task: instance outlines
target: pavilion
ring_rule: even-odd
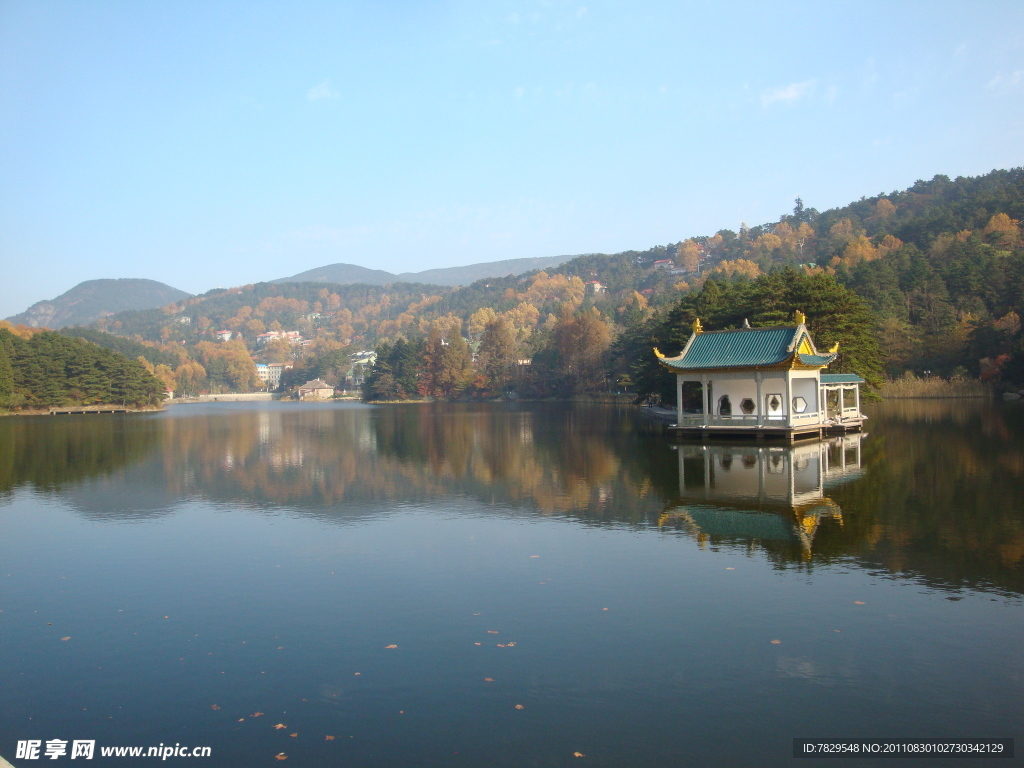
[[[859,385],[865,381],[857,374],[825,374],[821,371],[837,358],[838,343],[826,353],[819,353],[806,326],[804,313],[797,311],[794,326],[753,328],[747,322],[741,329],[704,332],[698,319],[693,322],[693,333],[679,356],[667,357],[653,349],[660,363],[677,375],[677,424],[671,428],[683,437],[749,436],[792,440],[861,430],[865,417],[861,414]]]

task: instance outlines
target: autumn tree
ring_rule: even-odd
[[[259,386],[260,382],[254,363],[243,341],[237,340],[219,344],[203,341],[195,345],[196,352],[206,371],[209,385],[216,391],[227,391],[248,392]]]
[[[578,394],[588,389],[601,386],[604,382],[605,364],[612,337],[611,326],[594,307],[577,310],[570,304],[563,304],[551,331],[550,343],[534,359],[540,376],[546,379],[546,388],[556,394],[567,395]]]
[[[680,266],[688,272],[693,273],[699,272],[700,262],[700,249],[696,242],[692,239],[687,239],[680,244],[677,250],[677,261]]]
[[[293,356],[292,346],[288,339],[279,337],[270,340],[263,348],[263,355],[267,362],[272,363],[280,364],[288,362],[292,360]]]
[[[461,333],[461,320],[452,316],[446,316],[435,320],[431,325],[430,331],[424,348],[420,390],[421,394],[447,398],[453,398],[462,392],[468,384],[472,373],[470,350]]]
[[[483,331],[477,359],[477,370],[481,373],[486,390],[492,393],[501,393],[510,380],[516,365],[518,347],[515,330],[505,317],[497,317],[486,325]]]
[[[202,386],[205,382],[207,377],[205,368],[197,361],[189,359],[175,369],[175,391],[184,396],[194,396],[199,394]]]

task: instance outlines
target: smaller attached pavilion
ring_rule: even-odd
[[[798,310],[793,327],[751,328],[748,323],[738,330],[703,332],[699,319],[694,321],[692,335],[681,353],[671,359],[654,350],[661,364],[676,374],[678,413],[675,431],[682,436],[700,437],[752,435],[760,439],[766,437],[793,439],[860,430],[865,417],[860,412],[859,386],[864,380],[855,374],[822,374],[822,370],[836,359],[838,343],[824,355],[817,350],[806,326],[806,317]]]

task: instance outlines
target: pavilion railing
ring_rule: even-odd
[[[757,427],[759,417],[755,414],[742,414],[729,416],[715,415],[706,417],[702,414],[684,414],[678,421],[678,426],[692,427],[699,426],[720,427]],[[820,415],[817,411],[804,414],[763,416],[762,425],[771,427],[790,426],[798,426],[819,423]]]

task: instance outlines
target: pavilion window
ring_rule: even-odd
[[[732,416],[732,407],[730,398],[728,394],[725,394],[719,400],[719,407],[718,409],[719,415],[726,416]]]
[[[692,381],[684,381],[681,386],[682,396],[682,409],[683,413],[694,414],[704,414],[703,395],[703,391],[700,382]]]

